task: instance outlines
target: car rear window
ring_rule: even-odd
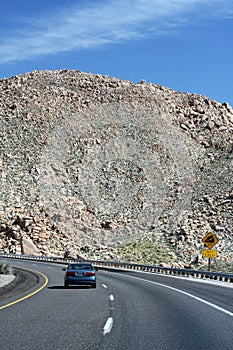
[[[81,270],[79,269],[84,270],[88,270],[92,269],[91,270],[93,269],[92,265],[82,264],[73,264],[68,266],[68,270]]]

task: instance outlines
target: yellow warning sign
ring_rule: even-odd
[[[217,250],[212,250],[210,249],[206,250],[208,249],[203,249],[202,252],[202,257],[211,258],[217,258]]]
[[[217,244],[219,240],[216,235],[212,234],[214,233],[209,232],[202,240],[202,241],[205,245],[206,246],[210,249],[214,247]]]

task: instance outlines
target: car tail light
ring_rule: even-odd
[[[94,271],[92,272],[87,272],[84,274],[88,277],[93,276],[95,276],[95,272]]]
[[[73,271],[67,271],[66,274],[66,276],[75,276],[75,272]]]

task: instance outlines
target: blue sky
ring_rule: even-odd
[[[96,74],[101,74],[132,81],[136,83],[143,79],[149,82],[166,86],[178,91],[201,94],[220,102],[229,102],[233,107],[233,0],[45,0],[36,1],[28,0],[0,0],[0,78],[5,78],[34,70],[75,69]]]

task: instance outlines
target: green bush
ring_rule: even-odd
[[[142,264],[158,265],[162,263],[170,265],[176,261],[177,259],[173,253],[169,251],[164,242],[157,242],[152,239],[143,238],[131,243],[124,245],[118,246],[118,256],[120,256],[121,260],[135,263]]]
[[[0,262],[0,274],[4,274],[5,275],[9,274],[13,274],[13,270],[11,264],[1,261]]]

